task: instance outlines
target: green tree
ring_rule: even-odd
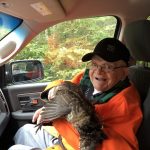
[[[15,58],[15,60],[24,59],[38,59],[43,60],[43,62],[45,69],[45,81],[50,80],[50,81],[61,78],[65,79],[69,79],[76,73],[80,70],[84,68],[85,68],[85,64],[81,62],[81,58],[85,53],[89,52],[93,49],[97,42],[106,37],[113,37],[114,35],[116,24],[116,19],[113,17],[106,16],[108,17],[100,17],[83,19],[79,19],[68,21],[61,23],[49,28],[42,32],[29,43]]]

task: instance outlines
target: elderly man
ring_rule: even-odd
[[[88,62],[87,67],[85,71],[80,73],[74,77],[71,81],[75,83],[80,85],[85,95],[90,102],[94,105],[96,113],[103,126],[102,130],[106,134],[107,138],[97,145],[96,150],[138,150],[138,142],[136,138],[136,133],[140,124],[142,119],[142,115],[140,107],[140,99],[138,94],[133,84],[129,81],[128,76],[128,63],[130,59],[130,55],[128,50],[125,45],[118,40],[114,38],[105,38],[98,43],[95,48],[94,51],[83,56],[82,61],[84,62]],[[14,138],[16,144],[21,144],[33,147],[50,150],[52,146],[57,149],[78,150],[79,148],[79,139],[80,135],[73,127],[70,123],[65,120],[60,120],[53,122],[53,127],[49,130],[49,134],[43,127],[36,135],[35,132],[34,125],[26,125],[19,129]],[[60,79],[52,84],[48,85],[46,89],[42,94],[42,98],[46,98],[50,99],[53,94],[52,90],[48,89],[60,83]],[[41,120],[40,113],[42,109],[38,109],[35,113],[33,117],[33,122],[37,121],[38,124]],[[61,134],[61,140],[57,137]],[[57,135],[52,133],[52,132],[56,131]],[[14,146],[9,149],[16,147]]]

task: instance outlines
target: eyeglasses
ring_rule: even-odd
[[[111,72],[115,70],[116,69],[127,67],[128,66],[120,66],[116,67],[106,64],[102,65],[98,65],[95,63],[92,62],[88,63],[86,68],[91,70],[95,70],[98,69],[104,72]]]

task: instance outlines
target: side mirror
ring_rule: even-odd
[[[41,62],[37,60],[23,60],[19,61],[15,61],[8,64],[7,63],[6,72],[6,76],[8,83],[12,83],[25,82],[32,82],[43,79],[44,77],[44,75],[43,66]]]

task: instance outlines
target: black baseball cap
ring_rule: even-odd
[[[122,42],[117,39],[113,38],[106,38],[102,40],[95,46],[94,51],[90,53],[85,54],[82,58],[82,61],[85,62],[91,60],[94,55],[98,55],[99,56],[105,60],[109,62],[114,62],[119,60],[123,60],[124,61],[128,64],[128,62],[130,59],[130,54],[128,49]]]

